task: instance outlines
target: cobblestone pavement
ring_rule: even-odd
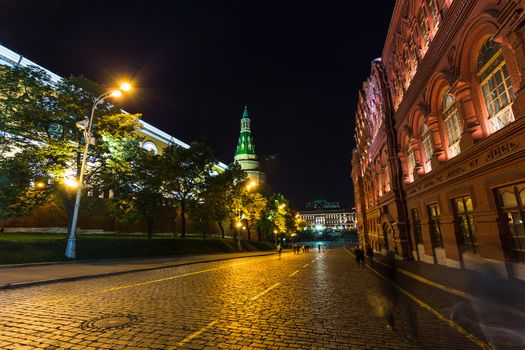
[[[448,324],[395,289],[368,269],[356,265],[352,257],[343,248],[320,253],[315,252],[298,255],[284,254],[281,260],[274,256],[239,259],[192,265],[71,282],[0,291],[0,349],[221,349],[279,349],[302,348],[325,349],[480,349],[477,345]],[[388,299],[395,303],[393,329],[387,329],[385,320],[380,316],[389,304]]]

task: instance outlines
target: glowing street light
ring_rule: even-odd
[[[287,204],[283,203],[279,205],[279,209],[283,209],[287,206],[285,205]]]
[[[72,189],[78,188],[79,186],[79,182],[77,180],[69,178],[65,178],[63,181],[66,186]]]
[[[75,181],[77,189],[75,204],[71,226],[71,230],[68,239],[65,254],[66,257],[73,259],[76,257],[76,229],[80,204],[81,193],[83,185],[83,180],[89,147],[91,140],[91,132],[94,114],[97,106],[107,98],[110,97],[118,98],[122,96],[122,92],[131,90],[131,85],[127,82],[121,84],[119,89],[116,89],[102,94],[96,98],[92,107],[90,117],[84,130],[84,139],[85,143],[84,148],[83,155],[78,182]],[[73,188],[73,186],[68,185],[68,183],[72,185],[74,180],[65,179],[64,182],[68,186]]]
[[[257,183],[255,180],[251,180],[246,186],[246,189],[249,191],[254,188],[257,187],[258,184]]]
[[[45,187],[47,185],[43,182],[36,182],[35,184],[35,188],[36,187],[41,189]]]

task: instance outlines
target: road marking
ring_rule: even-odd
[[[215,325],[218,321],[219,320],[214,320],[207,325],[195,332],[189,335],[177,343],[176,346],[172,347],[168,347],[168,349],[175,349],[189,342],[194,338],[197,337]]]
[[[116,291],[133,287],[141,286],[156,283],[162,282],[179,278],[195,275],[208,272],[224,269],[237,266],[243,265],[249,263],[247,262],[240,263],[226,266],[225,266],[197,271],[180,275],[173,276],[165,278],[143,282],[111,288],[100,291],[99,293]]]
[[[406,290],[399,286],[383,275],[371,267],[367,265],[365,266],[369,269],[382,279],[393,286],[412,300],[418,304],[418,305],[434,314],[436,317],[446,323],[452,328],[464,336],[478,346],[483,349],[490,350],[491,348],[488,344],[467,331],[459,325],[446,317],[441,313],[435,309]],[[351,252],[344,248],[350,255],[354,256]]]
[[[250,301],[254,301],[256,300],[273,289],[279,286],[281,284],[279,283],[275,283],[275,284],[271,286],[265,290],[251,298]]]
[[[299,272],[299,270],[298,270],[294,272],[287,277],[292,277],[293,276]]]
[[[316,259],[315,259],[311,261],[311,263],[315,262]]]
[[[305,268],[309,266],[309,264],[306,264],[302,267]]]

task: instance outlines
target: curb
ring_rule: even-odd
[[[23,282],[10,284],[0,285],[0,291],[14,289],[16,289],[34,286],[50,284],[62,282],[69,282],[94,278],[98,278],[121,275],[138,272],[142,272],[162,269],[188,265],[192,265],[204,263],[238,259],[250,258],[264,256],[276,255],[276,252],[237,257],[225,257],[216,259],[185,262],[177,263],[166,265],[144,268],[121,271],[109,272],[100,274],[86,275],[68,277],[37,281]],[[53,263],[42,263],[42,265],[50,265]],[[22,266],[11,266],[7,268],[18,267],[24,267]],[[73,262],[64,262],[68,264]],[[31,267],[36,265],[27,265]]]

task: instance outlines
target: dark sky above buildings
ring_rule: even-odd
[[[123,104],[128,112],[143,113],[144,120],[186,142],[201,141],[211,146],[221,162],[232,162],[240,127],[239,123],[244,103],[249,107],[257,152],[272,188],[290,198],[294,206],[300,208],[308,201],[321,198],[353,205],[350,162],[353,145],[354,117],[358,90],[368,75],[371,61],[380,56],[395,0],[373,1],[212,1],[187,0],[159,1],[86,1],[56,0],[36,1],[2,0],[0,15],[0,43],[60,75],[83,75],[95,81],[109,85],[123,76],[131,77],[137,86],[134,95]]]

